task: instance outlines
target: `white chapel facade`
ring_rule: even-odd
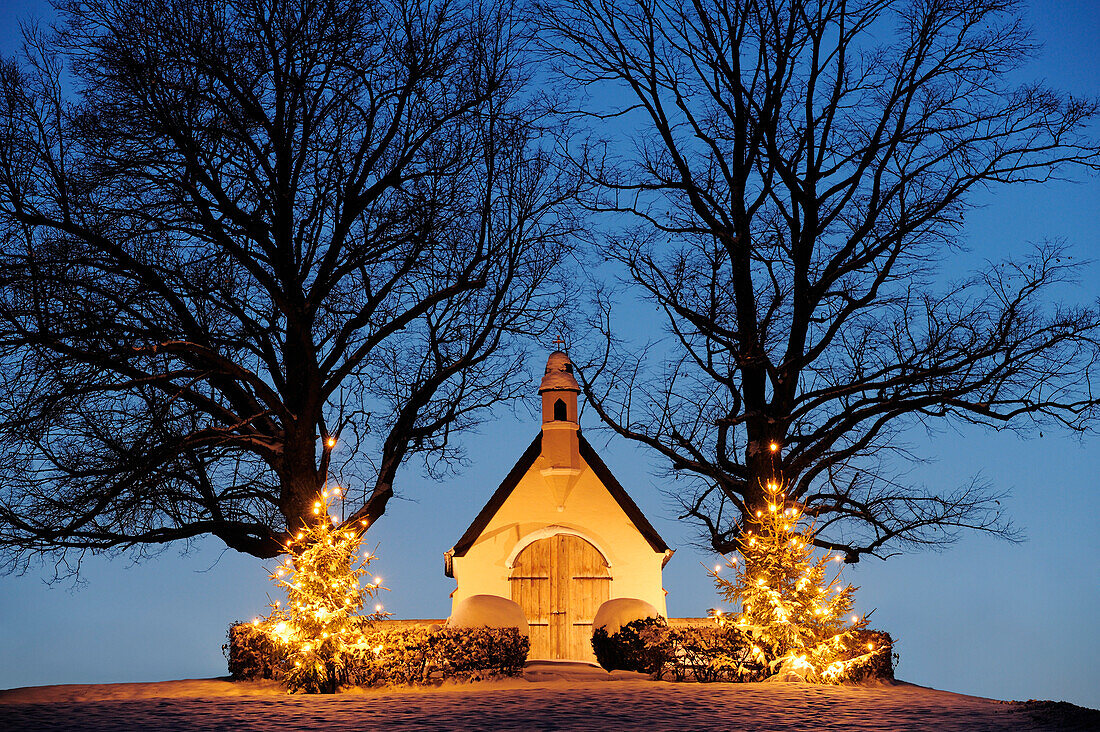
[[[558,350],[550,355],[539,390],[543,418],[540,432],[454,547],[445,554],[446,574],[458,582],[452,597],[454,605],[474,595],[497,595],[519,603],[530,626],[531,659],[594,660],[590,643],[593,616],[601,604],[609,599],[632,598],[646,601],[667,617],[662,571],[672,552],[581,433],[577,419],[579,389],[568,355]]]

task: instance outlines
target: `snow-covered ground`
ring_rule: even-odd
[[[347,691],[335,696],[288,695],[273,682],[230,682],[222,680],[192,680],[151,683],[45,686],[0,691],[0,728],[7,730],[262,730],[469,730],[760,730],[987,730],[1100,729],[1100,712],[1054,703],[1007,703],[930,689],[903,683],[851,686],[828,686],[797,683],[699,684],[652,682],[631,673],[606,674],[599,669],[532,663],[523,679],[450,685],[434,688]]]

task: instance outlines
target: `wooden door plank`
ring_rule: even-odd
[[[546,541],[539,541],[531,544],[522,551],[514,563],[511,578],[511,589],[512,599],[520,605],[528,621],[530,630],[530,658],[552,658],[550,623],[550,586],[551,582],[550,567],[551,547]]]
[[[551,538],[551,633],[552,657],[557,659],[570,658],[569,637],[570,633],[568,612],[570,583],[569,558],[564,548],[567,535],[557,534]]]
[[[609,593],[610,575],[605,559],[592,544],[576,536],[569,536],[563,543],[563,550],[568,557],[570,588],[568,603],[569,654],[572,659],[595,660],[591,647],[592,619],[599,604],[606,600]]]

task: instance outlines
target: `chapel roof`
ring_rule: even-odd
[[[542,433],[541,430],[451,551],[454,556],[460,557],[465,555],[522,479],[526,475],[542,452]],[[668,546],[578,429],[579,451],[581,456],[629,519],[656,552],[667,552]]]

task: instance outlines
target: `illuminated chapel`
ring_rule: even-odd
[[[538,391],[542,406],[542,429],[452,549],[445,554],[445,572],[458,583],[452,595],[453,606],[474,595],[496,595],[518,602],[530,626],[531,659],[595,660],[590,644],[593,616],[602,603],[610,599],[629,598],[646,601],[667,617],[661,571],[673,553],[582,434],[578,421],[579,386],[566,352],[551,353]]]

